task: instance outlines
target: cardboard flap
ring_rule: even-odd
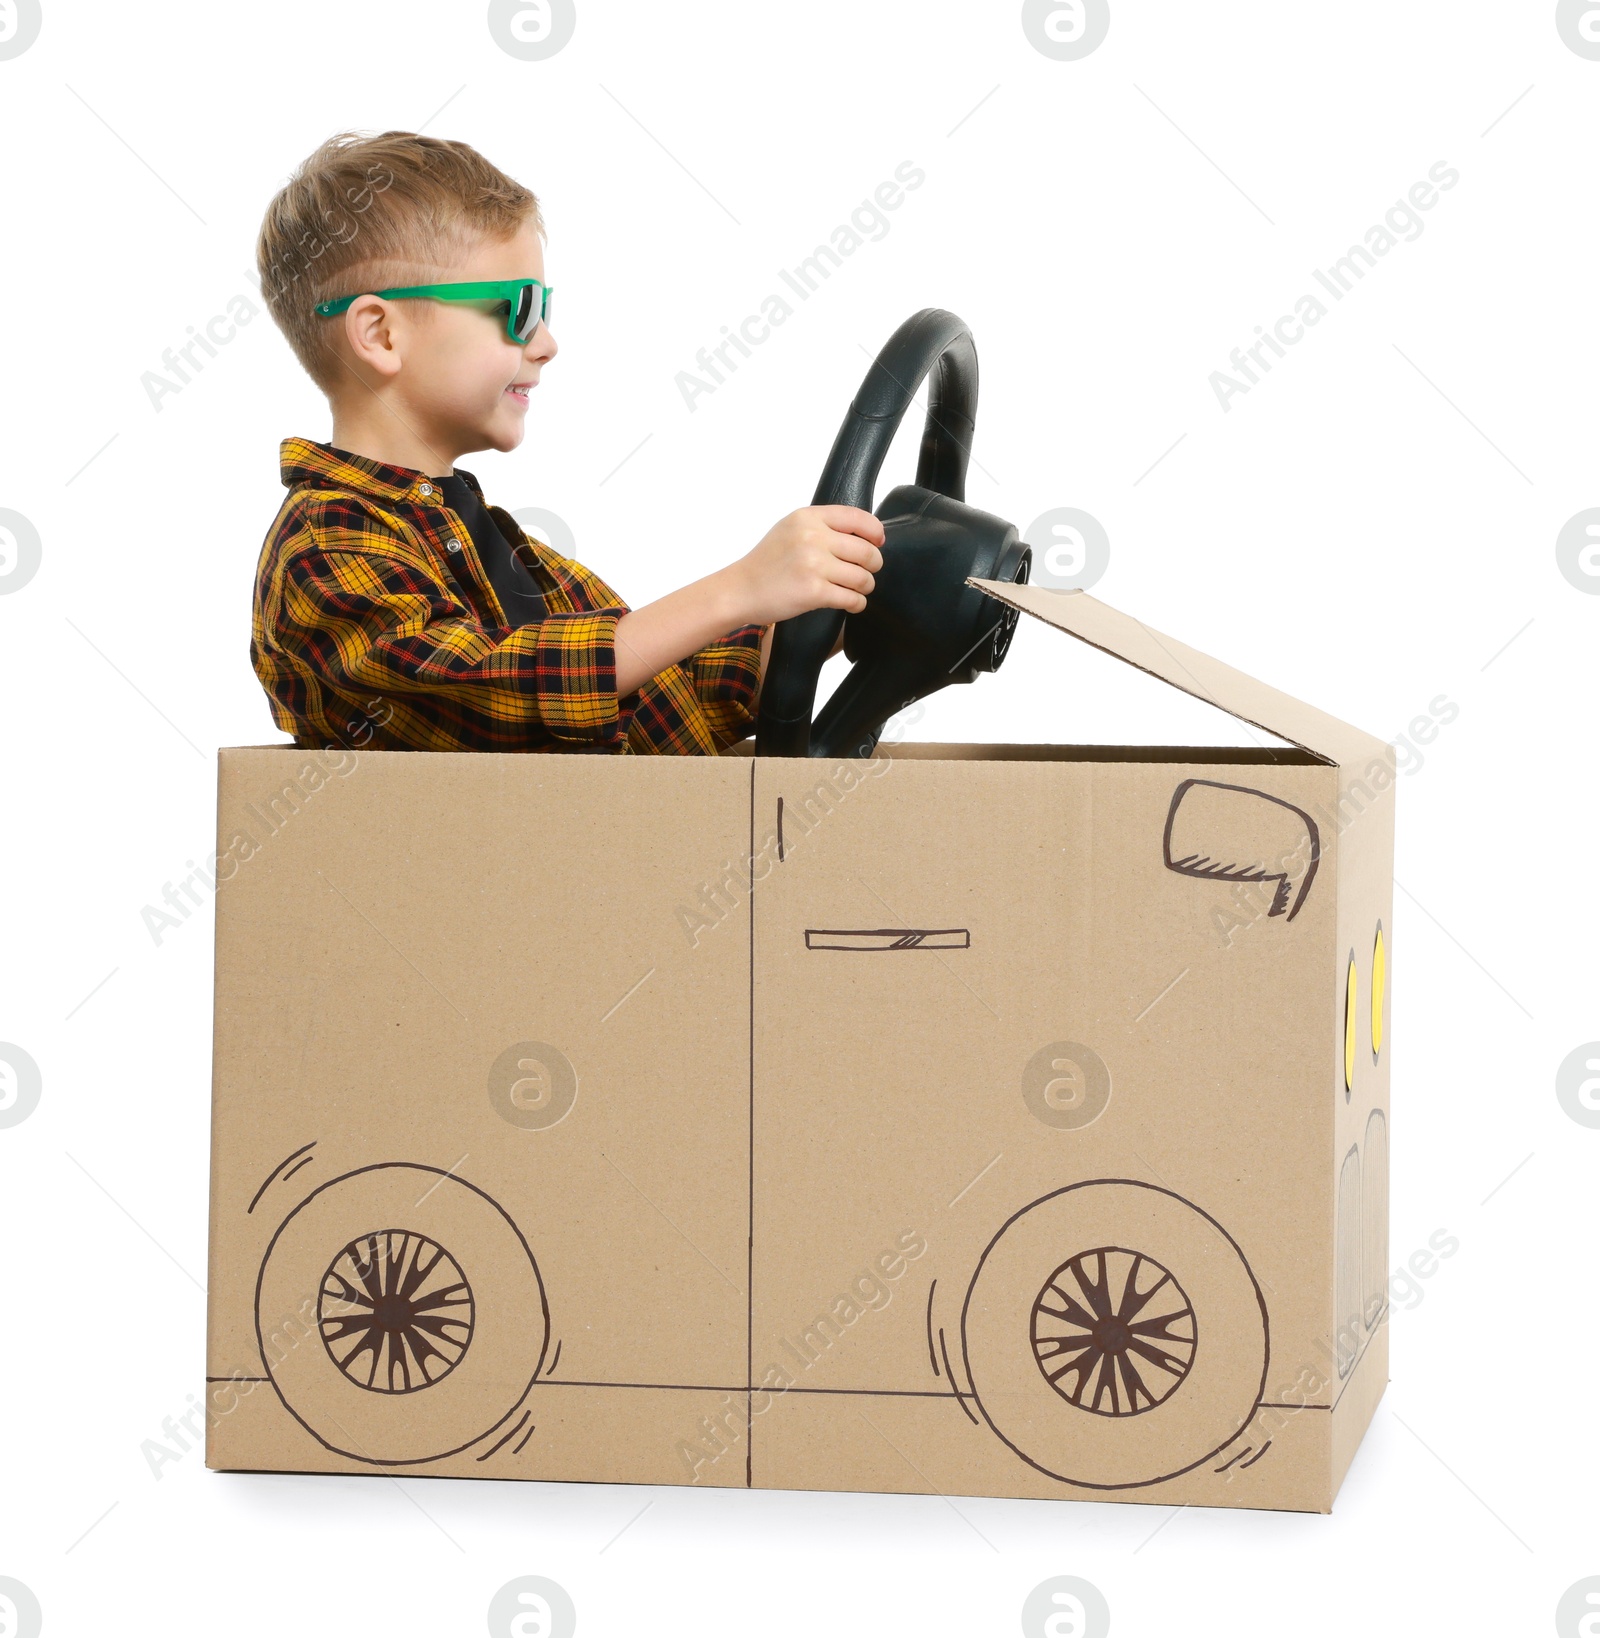
[[[1080,590],[1057,589],[972,578],[967,582],[999,601],[1028,614],[1246,722],[1270,732],[1330,762],[1345,766],[1392,760],[1393,750],[1380,740],[1149,627]]]

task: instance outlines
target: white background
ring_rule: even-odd
[[[0,506],[25,515],[43,541],[38,575],[0,600],[4,876],[0,876],[0,1032],[42,1067],[38,1110],[0,1135],[0,1571],[34,1590],[49,1632],[481,1632],[493,1591],[521,1573],[558,1579],[587,1633],[1017,1632],[1023,1597],[1047,1575],[1081,1575],[1105,1593],[1116,1634],[1546,1632],[1567,1587],[1599,1573],[1596,1250],[1600,1139],[1557,1104],[1556,1066],[1600,1030],[1594,949],[1595,651],[1600,605],[1557,571],[1557,531],[1600,497],[1595,461],[1600,67],[1564,45],[1549,3],[1301,6],[1116,0],[1106,43],[1076,62],[1035,51],[1012,4],[661,5],[581,0],[573,41],[547,62],[518,62],[493,41],[482,4],[46,4],[38,42],[1,66]],[[1023,525],[1058,505],[1092,512],[1112,542],[1099,597],[1387,739],[1444,695],[1460,709],[1401,783],[1394,932],[1394,1265],[1444,1229],[1461,1245],[1394,1313],[1392,1382],[1331,1518],[1114,1505],[208,1474],[195,1452],[153,1476],[142,1447],[202,1389],[210,1016],[210,906],[155,947],[139,912],[211,848],[216,747],[277,740],[246,653],[252,573],[279,499],[278,440],[329,435],[325,408],[262,309],[249,277],[261,211],[295,164],[329,133],[418,127],[473,143],[541,196],[560,341],[517,453],[468,458],[492,500],[558,512],[587,560],[636,604],[732,559],[809,494],[868,356],[917,307],[948,306],[973,327],[984,371],[970,499]],[[1261,736],[1026,621],[1003,673],[932,701],[915,737],[1244,743]],[[928,177],[869,243],[692,414],[673,381],[906,159]],[[1224,413],[1208,381],[1440,160],[1461,181],[1272,372]],[[140,378],[241,293],[260,314],[157,411]],[[887,477],[909,481],[915,452],[902,438]]]

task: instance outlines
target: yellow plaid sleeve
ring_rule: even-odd
[[[354,701],[384,700],[386,735],[418,749],[625,748],[627,723],[615,690],[615,629],[625,605],[554,612],[541,621],[491,635],[428,566],[403,548],[386,551],[358,528],[355,537],[338,519],[318,525],[308,519],[297,548],[284,554],[257,633],[258,672],[266,660],[277,721],[298,736],[307,720],[324,729]]]
[[[751,623],[736,629],[678,664],[668,667],[622,703],[631,712],[626,733],[631,749],[640,754],[715,754],[749,736],[755,729],[755,704],[761,680],[760,644],[766,627]],[[594,572],[524,537],[524,549],[536,565],[555,577],[568,599],[625,606],[616,592]]]

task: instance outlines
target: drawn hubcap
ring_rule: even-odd
[[[1169,1397],[1189,1373],[1197,1343],[1194,1311],[1182,1287],[1165,1267],[1140,1253],[1107,1246],[1079,1254],[1056,1268],[1032,1305],[1031,1332],[1036,1363],[1053,1389],[1075,1406],[1099,1415],[1125,1418],[1149,1410]]]
[[[424,1236],[396,1229],[369,1233],[347,1244],[329,1266],[320,1285],[319,1326],[325,1348],[340,1372],[357,1386],[379,1393],[410,1393],[437,1383],[459,1363],[472,1339],[475,1301],[460,1266],[442,1246]]]

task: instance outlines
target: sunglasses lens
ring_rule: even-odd
[[[518,292],[514,323],[514,330],[518,340],[525,343],[529,340],[539,321],[539,315],[536,309],[534,295],[538,287],[532,284],[524,284]]]

